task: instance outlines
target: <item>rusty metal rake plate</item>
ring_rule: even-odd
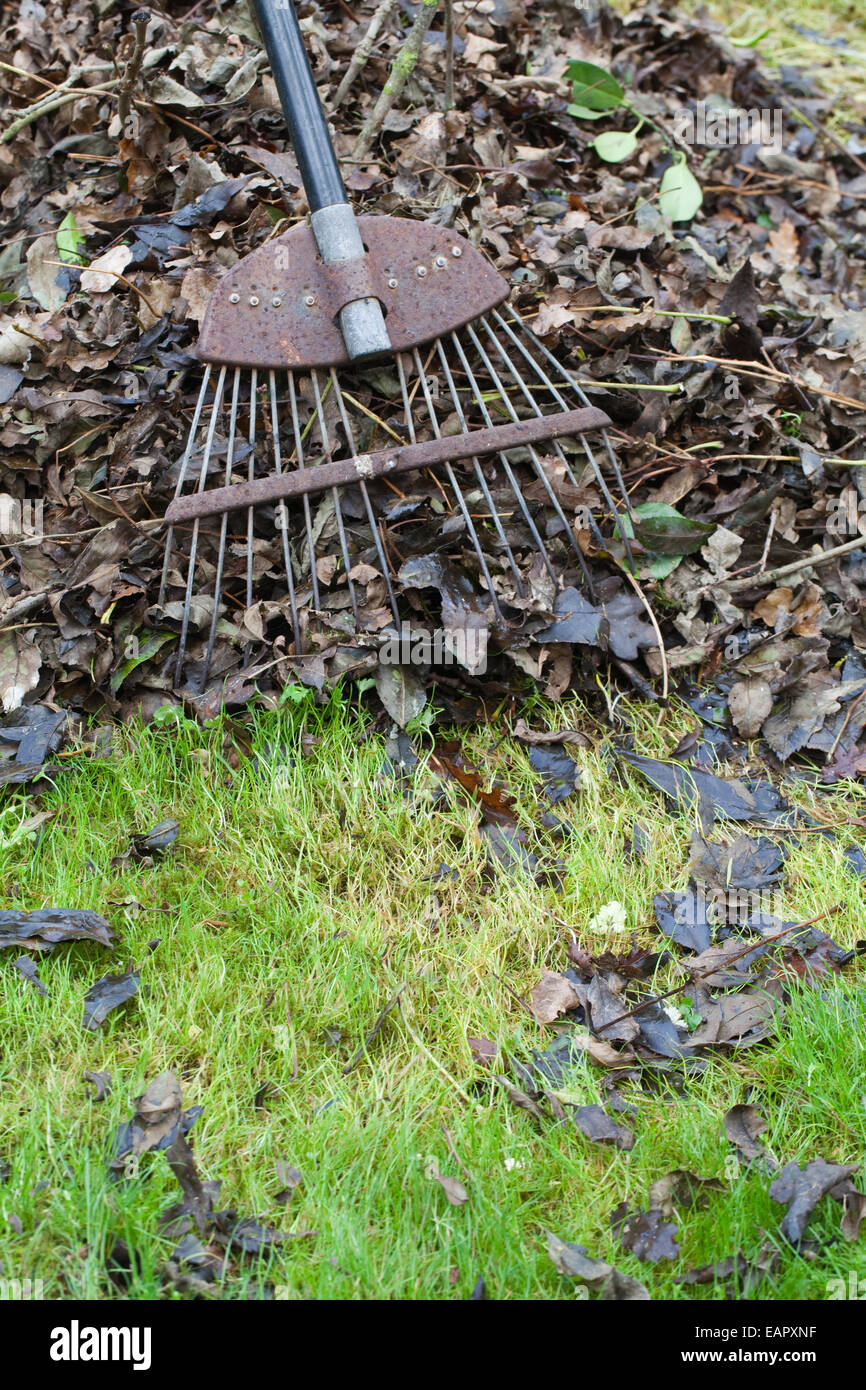
[[[428,223],[373,216],[358,219],[367,254],[352,261],[325,266],[319,255],[311,228],[299,226],[242,259],[222,280],[211,297],[196,352],[204,361],[242,367],[305,369],[345,365],[349,360],[337,322],[338,311],[353,300],[372,296],[382,303],[393,351],[402,351],[441,337],[503,303],[510,291],[507,282],[463,236]]]

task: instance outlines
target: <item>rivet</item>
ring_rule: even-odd
[[[426,277],[427,273],[427,269],[425,265],[420,265],[416,267],[416,275],[420,278]]]
[[[282,300],[277,296],[272,298],[271,304],[275,308],[280,308],[282,304]]]
[[[394,277],[390,277],[387,282],[389,288],[394,289],[398,288],[398,280]]]
[[[249,299],[249,305],[252,307],[257,307],[259,304],[259,299],[257,295],[252,295]]]
[[[232,292],[229,297],[229,302],[233,304],[237,304],[240,300],[240,296],[237,292]]]
[[[460,258],[462,254],[461,248],[457,246],[453,246],[451,250],[452,257],[456,258]]]
[[[304,302],[307,307],[315,307],[317,301],[315,295],[309,294],[305,297]]]
[[[435,258],[434,264],[437,268],[441,269],[445,267],[447,263],[445,257],[440,255]]]

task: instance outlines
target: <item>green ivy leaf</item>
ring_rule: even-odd
[[[61,259],[74,261],[80,263],[85,260],[82,249],[84,245],[84,238],[75,221],[74,213],[69,212],[64,218],[57,230],[56,238],[57,250]]]
[[[593,110],[575,103],[570,103],[567,108],[567,112],[573,116],[581,119],[590,120],[599,120],[606,112],[599,110]]]
[[[702,205],[703,197],[701,187],[683,160],[678,160],[666,170],[661,182],[659,201],[660,210],[674,222],[690,220]]]
[[[605,70],[593,64],[581,61],[572,61],[567,65],[566,76],[573,83],[572,91],[573,101],[586,108],[597,111],[613,110],[622,104],[624,97],[624,90],[614,76]]]
[[[713,523],[706,523],[684,516],[669,504],[647,502],[634,507],[635,525],[635,535],[642,545],[655,556],[681,556],[697,551],[716,528]]]
[[[126,660],[112,673],[109,683],[111,691],[116,694],[129,675],[141,664],[157,654],[164,644],[176,635],[168,631],[153,631],[142,640],[135,655],[131,656]]]
[[[593,142],[592,146],[601,159],[606,162],[615,163],[627,159],[635,150],[637,146],[637,136],[635,132],[619,132],[613,131],[600,134]]]

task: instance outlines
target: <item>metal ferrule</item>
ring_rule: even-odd
[[[366,298],[346,304],[339,312],[338,319],[348,355],[353,360],[391,351],[391,344],[380,303],[375,298]],[[365,249],[354,212],[348,204],[342,203],[322,208],[312,213],[311,221],[318,248],[324,262],[330,264],[352,260],[365,255]]]

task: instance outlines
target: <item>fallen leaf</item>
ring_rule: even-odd
[[[124,245],[117,245],[92,262],[88,268],[81,273],[80,288],[87,293],[106,293],[117,288],[118,276],[123,274],[132,259],[132,250]]]
[[[611,1143],[626,1151],[632,1150],[635,1142],[635,1137],[632,1131],[612,1120],[600,1105],[589,1105],[576,1108],[574,1112],[574,1121],[577,1127],[587,1138],[596,1143]]]
[[[556,972],[545,971],[541,980],[534,986],[530,996],[532,1010],[540,1023],[551,1023],[569,1010],[579,1008],[581,1002],[573,984],[568,978]]]
[[[846,1165],[829,1163],[821,1158],[808,1163],[803,1170],[795,1161],[788,1162],[770,1185],[769,1194],[773,1200],[789,1207],[780,1225],[781,1233],[794,1244],[801,1240],[817,1203],[833,1188],[860,1171],[862,1165],[858,1162]]]
[[[665,1259],[675,1260],[681,1251],[675,1239],[678,1226],[664,1220],[663,1211],[654,1208],[645,1212],[639,1211],[629,1212],[627,1202],[619,1204],[611,1215],[611,1225],[624,1248],[633,1252],[639,1260],[655,1263]]]

